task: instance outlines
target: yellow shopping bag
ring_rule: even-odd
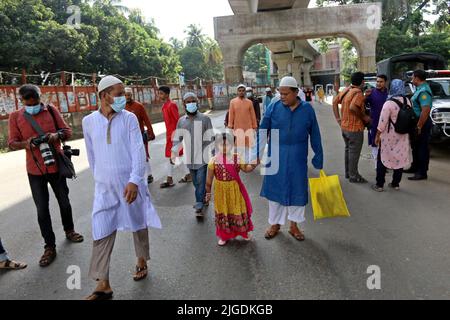
[[[320,170],[320,178],[310,178],[309,182],[312,202],[312,206],[315,220],[326,218],[339,217],[349,217],[350,215],[344,198],[338,175],[331,176],[327,176],[323,170]]]

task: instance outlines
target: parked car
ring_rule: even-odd
[[[431,112],[431,118],[433,123],[432,132],[432,141],[437,143],[446,141],[450,140],[450,77],[438,77],[436,78],[431,78],[427,79],[432,91],[433,95],[433,106]]]

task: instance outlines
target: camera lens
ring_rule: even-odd
[[[53,156],[52,152],[48,144],[47,143],[43,143],[39,146],[41,154],[41,155],[44,161],[44,163],[46,166],[50,166],[54,164],[55,164],[55,160]]]

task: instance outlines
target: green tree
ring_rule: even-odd
[[[198,25],[190,24],[185,31],[187,35],[186,44],[187,42],[187,47],[196,47],[202,49],[204,48],[205,42],[205,36],[203,35],[201,27],[197,26]]]
[[[268,70],[269,66],[267,64],[266,56],[266,52],[267,48],[262,44],[258,44],[249,48],[246,52],[244,56],[243,64],[245,70],[256,73],[258,78],[262,80],[263,82],[268,83],[269,79],[267,79]]]

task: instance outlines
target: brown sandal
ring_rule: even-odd
[[[289,231],[289,232],[296,240],[300,241],[304,241],[305,239],[305,237],[302,231],[297,228],[297,230],[291,228]]]
[[[18,270],[25,269],[27,266],[27,264],[8,259],[8,260],[1,262],[0,263],[0,269],[9,270]]]
[[[84,237],[83,236],[79,234],[74,231],[71,231],[66,233],[66,238],[70,241],[76,243],[80,243],[84,241]]]
[[[277,236],[277,235],[280,231],[280,225],[273,225],[266,231],[265,236],[265,238],[268,240],[272,239]]]
[[[109,292],[95,291],[97,292],[93,292],[89,297],[85,298],[85,300],[94,301],[102,301],[111,300],[113,297],[113,291]]]
[[[51,248],[46,248],[43,255],[40,260],[38,264],[42,267],[46,267],[50,265],[55,259],[57,255],[56,250],[57,249]]]
[[[138,281],[142,280],[146,278],[148,274],[148,267],[147,265],[142,268],[136,266],[136,274],[133,275],[133,279],[134,281]]]

